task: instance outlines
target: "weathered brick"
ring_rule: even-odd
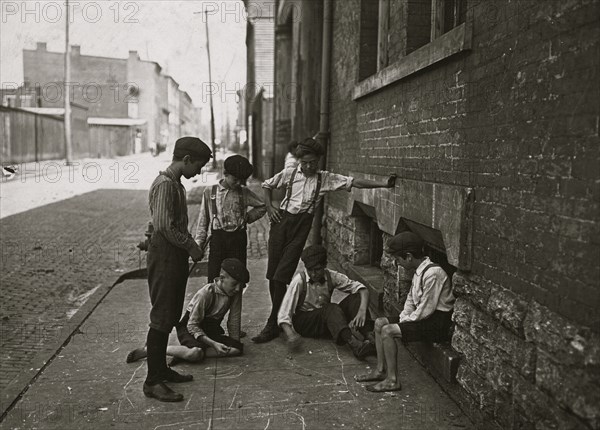
[[[600,336],[588,328],[576,325],[546,308],[533,302],[524,322],[524,331],[526,340],[535,343],[538,348],[545,352],[550,354],[562,363],[580,366],[589,365],[600,365]]]
[[[542,353],[538,356],[536,372],[536,385],[547,392],[565,408],[571,411],[577,416],[588,423],[589,427],[596,428],[600,427],[600,369],[596,366],[595,368],[589,367],[578,368],[558,363],[548,354]]]
[[[523,323],[528,306],[526,302],[510,291],[499,287],[493,287],[487,306],[487,311],[502,323],[501,324],[519,335],[523,334]]]
[[[466,276],[458,272],[453,275],[453,288],[454,294],[458,297],[462,297],[470,301],[480,308],[485,310],[491,291],[491,287],[480,278],[476,276]]]

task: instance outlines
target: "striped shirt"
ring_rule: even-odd
[[[321,186],[318,198],[313,206],[312,204],[317,184],[318,174],[308,177],[303,174],[301,166],[297,166],[288,205],[287,192],[281,203],[280,208],[294,214],[305,212],[312,213],[323,197],[327,192],[339,190],[351,191],[353,181],[352,177],[346,176],[325,171],[320,171],[322,178]],[[294,169],[289,168],[281,171],[271,178],[262,183],[262,188],[267,189],[275,189],[286,188],[289,182]]]
[[[189,251],[197,246],[196,243],[188,230],[188,218],[185,188],[175,176],[171,170],[168,169],[164,172],[160,172],[159,176],[153,181],[149,193],[149,203],[150,211],[155,232],[161,233],[169,243],[175,246]]]
[[[220,282],[218,278],[213,282],[204,286],[194,295],[186,309],[190,314],[187,327],[188,331],[197,339],[201,336],[206,335],[201,326],[202,321],[206,318],[210,318],[221,322],[227,312],[229,311],[229,315],[227,323],[228,335],[234,339],[239,341],[241,328],[241,318],[242,296],[241,292],[233,296],[229,296],[221,289]]]

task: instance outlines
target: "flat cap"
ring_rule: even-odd
[[[424,242],[422,238],[416,234],[410,231],[405,231],[398,234],[393,237],[387,242],[387,246],[386,251],[392,255],[397,254],[402,254],[410,252],[412,254],[417,253],[421,253],[423,250]]]
[[[246,180],[252,175],[253,171],[253,167],[251,163],[245,157],[238,155],[234,155],[227,158],[224,162],[224,168],[225,172],[239,179],[245,184]]]
[[[319,156],[321,156],[324,154],[324,150],[323,146],[319,142],[312,138],[307,138],[298,144],[298,148],[308,151],[315,154]]]
[[[319,245],[311,245],[302,251],[301,258],[304,264],[307,269],[311,269],[314,267],[321,266],[323,267],[327,265],[327,251],[323,246]]]
[[[221,268],[226,271],[229,275],[237,281],[242,284],[247,284],[249,281],[249,273],[247,269],[243,263],[239,260],[235,258],[226,258],[221,264]]]
[[[203,141],[196,137],[187,136],[179,138],[176,142],[173,154],[175,157],[182,158],[187,155],[195,159],[199,158],[208,160],[208,159],[212,158],[212,152],[210,149]]]

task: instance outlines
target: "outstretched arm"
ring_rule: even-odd
[[[388,181],[382,182],[374,181],[366,179],[355,178],[353,181],[352,186],[356,188],[362,189],[385,188],[394,188],[395,182],[397,175],[392,173],[387,180]]]

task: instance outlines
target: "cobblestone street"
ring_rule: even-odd
[[[0,392],[19,393],[23,388],[24,374],[34,377],[43,363],[53,354],[56,343],[67,337],[77,326],[70,318],[98,291],[108,289],[123,273],[145,266],[145,254],[135,247],[143,238],[149,216],[146,190],[97,190],[4,218],[0,222],[0,232],[2,239],[0,306]],[[249,226],[249,259],[258,259],[266,257],[268,229],[268,220],[264,218]],[[193,202],[189,206],[190,232],[195,226],[199,206]],[[259,193],[259,183],[255,182],[250,186]],[[196,194],[193,189],[188,196]]]

